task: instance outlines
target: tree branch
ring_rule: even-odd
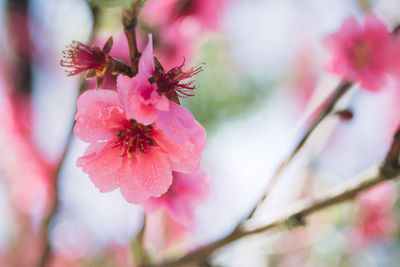
[[[49,238],[49,231],[50,225],[53,220],[58,213],[60,200],[59,199],[59,178],[61,169],[67,155],[73,139],[73,128],[75,124],[74,120],[72,120],[72,125],[67,138],[64,148],[63,152],[57,164],[54,169],[51,182],[52,182],[51,187],[52,191],[49,196],[50,200],[50,207],[48,212],[45,216],[42,222],[40,229],[40,236],[43,247],[40,256],[38,260],[37,266],[41,267],[45,267],[50,259],[52,255],[52,249],[51,244]],[[89,42],[90,44],[93,39],[98,25],[98,9],[95,7],[91,7],[91,10],[93,18],[93,24]],[[79,87],[78,95],[82,94],[85,90],[87,86],[86,80],[83,79],[80,84]]]
[[[350,89],[353,84],[348,82],[341,82],[326,102],[325,106],[320,112],[316,118],[309,127],[297,145],[287,159],[282,162],[267,185],[266,189],[264,194],[254,207],[246,218],[242,222],[242,223],[253,217],[254,214],[261,204],[263,203],[270,193],[273,187],[280,177],[287,166],[291,163],[294,158],[303,147],[308,139],[318,126],[333,110],[336,104],[346,92]],[[240,227],[241,223],[237,226]]]
[[[295,203],[284,210],[281,215],[271,220],[271,222],[263,226],[252,229],[243,224],[232,232],[227,236],[198,249],[175,261],[166,262],[161,264],[162,267],[175,266],[184,266],[191,263],[195,263],[205,258],[207,258],[217,250],[222,247],[237,240],[250,235],[265,232],[273,229],[290,228],[304,224],[305,217],[311,214],[324,209],[355,198],[361,193],[376,185],[389,180],[400,178],[400,166],[399,162],[400,148],[400,127],[395,136],[390,149],[380,167],[375,168],[346,184],[318,196],[309,198]]]
[[[125,35],[126,35],[129,47],[131,68],[133,76],[137,74],[140,55],[137,47],[136,32],[137,18],[139,14],[141,6],[141,1],[136,1],[132,4],[131,8],[127,8],[123,10],[123,14],[122,21],[124,29]]]

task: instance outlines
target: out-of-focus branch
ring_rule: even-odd
[[[133,240],[131,242],[131,253],[133,260],[137,266],[145,266],[148,264],[149,260],[149,256],[144,245],[144,239],[146,228],[146,221],[147,217],[144,213],[143,220],[143,224],[141,229],[137,234]]]
[[[317,127],[333,110],[336,104],[341,98],[353,85],[353,83],[349,82],[342,81],[335,90],[331,96],[327,100],[325,105],[316,117],[303,136],[300,140],[298,144],[286,160],[282,162],[267,185],[266,189],[263,195],[250,212],[248,216],[238,224],[237,228],[240,228],[243,223],[252,217],[261,204],[263,203],[270,193],[273,187],[276,183],[282,174],[285,169],[292,161],[299,151],[302,149],[306,142]],[[392,35],[398,35],[400,30],[400,25],[397,25],[392,31]],[[364,4],[369,6],[369,0],[360,0],[360,4],[362,1]]]
[[[252,218],[255,212],[268,196],[270,193],[273,187],[280,177],[287,166],[291,163],[294,158],[303,147],[308,139],[318,126],[333,110],[336,104],[341,98],[351,87],[353,83],[345,82],[341,82],[330,97],[329,97],[324,106],[304,134],[297,145],[287,159],[282,162],[267,185],[264,195],[260,199],[244,221]]]
[[[51,187],[50,205],[49,210],[42,222],[40,229],[40,235],[41,241],[43,245],[41,255],[37,264],[37,266],[43,267],[47,266],[47,264],[51,257],[52,251],[51,244],[49,238],[49,231],[50,225],[53,220],[58,213],[60,200],[59,197],[59,181],[60,171],[68,153],[72,142],[73,136],[73,128],[75,124],[73,120],[70,125],[72,125],[67,138],[64,148],[63,152],[55,168],[54,168]],[[93,39],[97,30],[98,22],[98,8],[92,6],[91,9],[93,20],[93,24],[91,34],[89,38],[89,44]],[[85,90],[87,86],[87,82],[83,78],[79,86],[78,95],[82,94]]]
[[[8,48],[2,56],[2,60],[7,62],[3,65],[8,67],[5,70],[10,79],[12,91],[11,92],[13,108],[18,111],[16,114],[16,122],[20,131],[25,135],[27,139],[31,139],[32,108],[31,104],[32,84],[32,42],[30,33],[29,0],[8,0],[6,2]]]
[[[361,10],[366,13],[370,11],[371,7],[370,1],[368,0],[357,0],[357,2]]]
[[[213,242],[190,253],[178,260],[163,263],[159,266],[165,267],[170,266],[184,266],[202,261],[202,259],[207,258],[217,250],[222,247],[244,237],[254,234],[261,233],[275,229],[275,230],[290,229],[297,226],[304,225],[305,217],[316,212],[324,209],[344,202],[356,198],[362,192],[367,190],[376,185],[389,180],[400,178],[400,166],[399,162],[400,150],[400,127],[395,136],[390,149],[381,165],[364,174],[359,177],[354,179],[349,183],[341,186],[321,195],[297,202],[287,208],[283,211],[281,216],[271,220],[271,222],[263,226],[251,229],[243,225],[235,230],[227,236],[219,240]]]

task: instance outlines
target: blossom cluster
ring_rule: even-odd
[[[141,54],[138,64],[138,72],[133,77],[118,75],[116,89],[99,89],[87,90],[78,98],[74,132],[82,141],[90,144],[82,157],[78,158],[77,163],[101,192],[108,192],[119,188],[122,195],[129,203],[144,204],[149,213],[161,207],[169,216],[169,220],[173,220],[175,224],[186,228],[194,223],[193,207],[204,201],[208,191],[205,172],[198,171],[202,152],[206,144],[206,132],[187,109],[180,105],[179,97],[190,97],[196,88],[190,79],[201,71],[200,67],[183,71],[184,64],[166,71],[153,53],[152,35],[149,34],[147,45]],[[113,60],[106,52],[102,52],[95,46],[86,46],[80,45],[71,48],[65,55],[64,64],[72,74],[91,70],[95,66],[103,71],[99,72],[103,77],[108,67],[104,60],[99,61],[99,57]],[[104,64],[93,64],[99,62]]]
[[[173,180],[172,172],[193,173],[199,168],[201,153],[206,144],[206,131],[194,118],[187,109],[178,104],[178,95],[182,88],[189,90],[194,88],[184,84],[180,80],[192,77],[191,71],[185,72],[178,68],[166,73],[161,69],[155,67],[151,35],[149,35],[149,41],[140,59],[138,73],[132,78],[124,76],[118,76],[118,91],[103,89],[86,91],[79,98],[77,102],[76,124],[74,128],[75,134],[82,140],[90,144],[84,155],[78,159],[77,165],[83,169],[101,192],[107,192],[119,188],[125,199],[132,203],[141,203],[150,197],[159,197],[167,192]]]
[[[209,7],[212,1],[188,1],[183,7],[179,1],[150,1],[143,8],[141,17],[145,21],[160,22],[156,17],[161,19],[160,12],[153,13],[160,8],[165,10],[162,22],[154,24],[153,34],[139,35],[136,46],[143,47],[141,53],[137,53],[138,65],[131,69],[123,63],[130,61],[130,48],[124,37],[118,38],[113,50],[113,39],[109,38],[101,50],[99,46],[100,40],[95,41],[95,45],[90,46],[74,41],[63,53],[61,64],[66,70],[68,75],[75,75],[86,71],[86,79],[97,77],[97,85],[89,81],[89,86],[96,89],[86,91],[78,98],[74,132],[83,142],[90,143],[83,156],[78,158],[77,163],[101,192],[108,192],[118,189],[127,202],[143,205],[147,214],[146,229],[156,229],[149,224],[155,221],[160,222],[158,241],[162,235],[166,245],[178,240],[194,225],[194,207],[205,201],[209,191],[206,172],[199,170],[202,150],[206,147],[206,131],[186,108],[180,104],[180,98],[193,97],[195,88],[193,77],[203,70],[199,67],[184,69],[186,59],[190,58],[193,36],[184,36],[181,26],[190,20],[209,29],[216,28],[217,15]],[[153,52],[153,37],[155,40],[157,56]],[[172,50],[165,51],[166,47],[176,47]],[[162,212],[162,219],[156,216]],[[146,231],[147,235],[156,231]],[[142,43],[147,38],[147,44]]]

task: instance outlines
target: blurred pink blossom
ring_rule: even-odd
[[[188,232],[192,231],[195,223],[195,208],[206,200],[209,190],[206,173],[201,171],[191,174],[186,174],[173,172],[174,179],[172,184],[167,193],[157,198],[153,197],[149,199],[144,203],[147,215],[146,224],[146,240],[154,246],[157,250],[161,250],[167,248],[171,245],[179,242],[186,236]]]
[[[303,43],[299,49],[296,53],[296,58],[295,60],[292,81],[292,85],[295,89],[295,96],[302,108],[306,106],[313,94],[317,85],[318,77],[318,66],[317,66],[313,50],[309,43]]]
[[[384,240],[389,238],[393,235],[396,228],[396,223],[392,209],[397,197],[397,190],[395,182],[387,182],[376,186],[364,193],[359,198],[359,209],[357,213],[356,224],[351,234],[351,243],[352,249],[360,249],[374,242]]]
[[[194,221],[194,208],[206,200],[209,190],[208,184],[206,180],[206,173],[202,171],[197,171],[196,173],[190,174],[186,174],[175,172],[173,172],[173,183],[166,193],[159,197],[153,197],[148,199],[145,203],[145,207],[148,212],[151,212],[162,207],[170,217],[179,222],[185,225],[191,225]]]
[[[190,19],[195,20],[201,29],[214,30],[217,28],[220,17],[221,17],[226,0],[148,0],[143,9],[141,15],[143,19],[159,26],[173,23],[177,21],[183,24],[185,20]]]
[[[400,55],[400,43],[396,41],[383,22],[379,20],[376,16],[369,14],[365,20],[364,28],[352,17],[345,20],[339,31],[328,36],[323,41],[332,54],[332,58],[327,67],[327,70],[337,74],[347,81],[359,82],[364,89],[375,91],[386,85],[387,74],[399,74],[400,62],[398,59]]]
[[[51,162],[43,158],[38,151],[30,136],[25,133],[24,127],[20,127],[21,125],[20,121],[24,116],[19,115],[18,105],[12,104],[15,100],[6,80],[2,76],[0,71],[0,87],[6,88],[2,92],[4,96],[1,98],[0,121],[0,144],[1,148],[0,153],[0,169],[9,182],[12,200],[16,208],[22,213],[32,215],[43,212],[46,207],[50,190],[50,182],[53,166]],[[23,161],[23,167],[20,166]]]
[[[148,0],[141,12],[141,18],[144,22],[146,30],[149,26],[155,37],[155,49],[160,60],[168,69],[178,65],[185,59],[190,62],[193,56],[193,52],[196,42],[200,35],[208,31],[213,31],[218,29],[220,19],[226,5],[227,0]]]

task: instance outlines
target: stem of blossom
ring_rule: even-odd
[[[380,167],[375,168],[346,184],[318,196],[299,201],[283,210],[280,216],[274,219],[269,223],[252,229],[243,225],[235,230],[225,237],[198,249],[175,261],[166,262],[158,266],[166,267],[173,266],[185,266],[188,264],[198,262],[214,253],[218,249],[237,240],[247,236],[272,230],[292,229],[295,227],[304,225],[305,217],[323,209],[342,203],[346,201],[355,199],[359,194],[371,188],[376,185],[386,181],[400,178],[400,165],[399,161],[400,151],[400,127],[399,127],[390,149]]]
[[[357,2],[359,6],[364,13],[368,13],[371,9],[371,5],[369,1],[370,0],[357,0]]]
[[[316,118],[309,127],[303,136],[300,141],[286,160],[282,162],[267,185],[266,190],[264,194],[254,207],[246,218],[242,222],[252,218],[255,212],[259,207],[263,203],[270,193],[273,187],[280,177],[286,168],[292,161],[305,144],[306,142],[317,127],[333,110],[335,105],[341,98],[351,87],[353,83],[347,82],[341,82],[330,97],[329,97],[325,106],[320,112]],[[241,227],[241,223],[237,227]]]
[[[72,126],[69,132],[62,155],[54,169],[52,182],[51,187],[52,191],[49,198],[50,203],[49,205],[50,207],[48,212],[45,216],[43,220],[41,225],[39,234],[41,239],[42,244],[42,249],[39,260],[36,266],[43,267],[47,266],[50,259],[52,255],[52,247],[50,242],[49,235],[50,226],[52,222],[58,213],[60,200],[59,197],[59,181],[60,171],[62,166],[69,151],[70,146],[72,142],[73,136],[73,128],[75,123],[72,119]],[[92,30],[89,43],[93,40],[98,24],[98,8],[94,7],[91,7],[93,22]],[[85,79],[83,79],[80,84],[79,88],[78,95],[82,94],[85,90],[87,86]]]
[[[137,47],[136,32],[137,18],[139,14],[141,6],[141,1],[135,1],[130,8],[123,9],[123,15],[122,20],[124,31],[128,41],[130,56],[132,74],[135,75],[138,70],[138,64],[140,56]]]
[[[146,214],[144,214],[143,220],[143,224],[141,229],[137,234],[134,240],[132,240],[131,245],[131,253],[135,266],[146,266],[148,263],[148,256],[146,250],[144,246],[144,235],[146,230],[145,225],[146,227]]]
[[[121,74],[129,77],[133,77],[132,69],[121,61],[117,59],[110,57],[109,57],[112,61],[113,67],[112,71],[111,71],[113,75],[116,75]]]

